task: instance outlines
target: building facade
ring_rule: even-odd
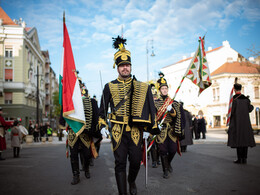
[[[212,86],[211,86],[205,90],[198,96],[199,88],[195,85],[188,79],[184,79],[179,91],[176,96],[175,100],[184,102],[184,107],[188,110],[195,115],[204,115],[207,121],[208,126],[216,127],[225,126],[226,117],[228,109],[229,96],[234,82],[234,78],[243,74],[242,81],[245,77],[251,81],[249,82],[255,82],[256,77],[260,81],[260,74],[256,72],[253,74],[246,72],[241,73],[241,72],[238,73],[230,71],[232,72],[223,72],[225,78],[224,81],[220,75],[212,75]],[[221,47],[213,49],[210,46],[206,52],[208,64],[211,74],[222,66],[227,63],[227,67],[234,62],[238,62],[241,63],[246,60],[243,56],[236,51],[230,47],[229,41],[224,41]],[[175,92],[179,85],[181,80],[190,64],[191,60],[194,55],[193,52],[189,58],[185,57],[178,62],[168,66],[163,67],[161,70],[164,74],[170,88],[169,93],[172,98],[175,94]],[[252,112],[251,117],[252,124],[255,124],[255,114]],[[252,86],[244,86],[244,90],[248,90],[252,88]],[[251,94],[245,93],[245,95],[250,95],[251,98],[253,95],[250,91]],[[254,103],[256,107],[258,106],[255,101]],[[248,83],[245,78],[245,84]],[[255,64],[254,66],[260,66]],[[240,69],[243,71],[245,69]],[[258,85],[253,85],[256,87]]]
[[[37,119],[41,122],[45,115],[46,111],[45,103],[46,99],[45,78],[45,69],[46,59],[42,52],[40,47],[38,34],[36,28],[28,28],[22,19],[12,21],[10,17],[9,17],[0,6],[0,105],[3,109],[3,115],[6,120],[10,120],[21,119],[22,124],[27,127],[30,121],[37,121]]]

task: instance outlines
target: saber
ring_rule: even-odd
[[[148,179],[148,169],[147,156],[147,152],[146,152],[145,153],[145,186],[147,189]],[[147,137],[145,140],[145,152],[146,150],[147,148]]]

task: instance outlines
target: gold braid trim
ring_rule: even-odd
[[[85,133],[81,133],[83,134],[79,135],[79,137],[83,144],[88,148],[89,148],[91,143],[91,138]]]
[[[113,149],[114,152],[119,146],[121,142],[121,138],[123,133],[124,124],[122,127],[122,130],[119,124],[114,124],[113,128],[112,129],[112,136],[114,140],[116,143],[116,145]]]
[[[181,117],[180,108],[180,104],[176,102],[175,103],[174,101],[173,106],[176,112],[176,118],[177,116],[174,128],[174,132],[179,135],[181,135],[182,131],[181,126]]]
[[[157,136],[156,140],[158,144],[160,144],[164,142],[167,136],[167,127],[168,129],[167,125],[165,128],[164,126],[161,130],[161,133]]]
[[[149,86],[145,83],[138,81],[134,81],[134,89],[133,93],[132,108],[132,116],[137,116],[141,118],[144,105],[146,98],[148,87]]]
[[[133,126],[131,130],[131,137],[133,141],[136,145],[137,146],[140,139],[140,132],[138,127],[134,126]]]
[[[84,98],[83,101],[84,111],[85,115],[85,119],[86,125],[85,129],[88,131],[91,129],[92,121],[92,107],[91,100],[88,96],[87,98]]]
[[[128,80],[130,81],[115,83],[109,83],[109,87],[111,95],[111,98],[113,102],[114,106],[115,107],[122,99],[126,99],[126,102],[115,112],[116,116],[129,116],[130,114],[129,112],[130,100],[127,95],[127,93],[129,90],[131,86],[131,80]]]
[[[177,139],[177,137],[172,135],[173,129],[171,127],[171,129],[168,133],[168,135],[172,141],[176,143]]]
[[[108,125],[107,124],[103,118],[99,117],[98,124],[99,129],[100,129],[101,125],[105,125],[106,127],[106,129],[108,129]]]

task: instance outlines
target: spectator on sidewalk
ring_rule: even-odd
[[[233,100],[231,113],[230,124],[228,130],[228,141],[227,145],[231,147],[232,148],[236,148],[237,150],[237,160],[234,161],[234,163],[239,164],[245,164],[247,163],[247,159],[248,147],[255,147],[256,145],[250,120],[249,114],[254,108],[250,101],[248,97],[244,96],[241,92],[242,85],[235,82],[234,87],[235,95],[233,96]]]
[[[200,140],[200,136],[202,132],[202,139],[206,139],[206,122],[203,116],[199,115],[198,124],[198,137]]]
[[[192,134],[192,116],[190,112],[188,110],[184,109],[185,123],[184,131],[184,135],[185,135],[183,140],[180,141],[181,148],[181,152],[186,152],[187,150],[187,146],[189,145],[193,145]],[[181,102],[180,103],[183,107],[183,102]]]
[[[34,129],[34,124],[33,126],[32,121],[29,121],[29,128],[28,126],[29,135],[33,135]]]
[[[48,122],[47,125],[47,137],[52,137],[52,133],[53,131]]]
[[[39,134],[40,130],[37,122],[35,125],[35,126],[33,134],[34,138],[34,142],[39,142]]]
[[[16,120],[15,120],[13,125],[14,125],[11,130],[11,147],[13,147],[13,157],[15,158],[19,158],[20,148],[21,143],[22,139],[22,134],[19,128],[19,122]]]

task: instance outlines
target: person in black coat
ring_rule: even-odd
[[[245,164],[247,163],[247,159],[248,147],[252,147],[256,146],[255,142],[252,128],[250,120],[249,113],[254,109],[253,105],[251,105],[249,98],[240,93],[242,92],[241,91],[242,85],[237,83],[235,84],[234,85],[235,95],[233,96],[233,100],[231,113],[230,124],[228,130],[228,141],[227,145],[231,147],[232,148],[236,148],[237,150],[237,159],[233,163],[242,164],[240,163]]]
[[[202,134],[202,139],[206,139],[206,122],[203,116],[200,115],[198,121],[198,140],[200,137],[201,132]]]
[[[192,125],[193,129],[192,128],[193,131],[194,137],[192,136],[193,138],[198,139],[198,116],[193,115]]]

